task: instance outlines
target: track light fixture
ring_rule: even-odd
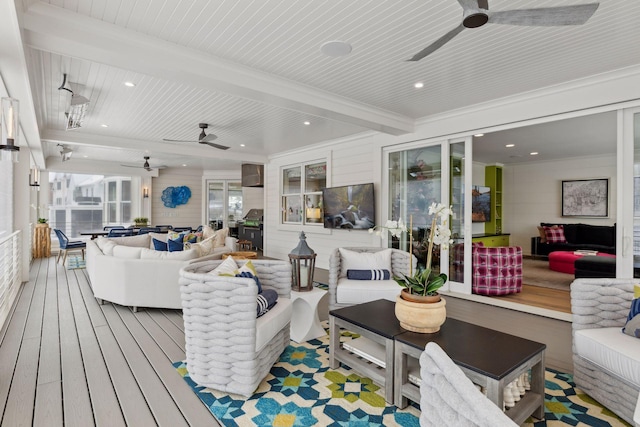
[[[64,90],[70,92],[72,95],[69,110],[65,115],[67,119],[66,126],[66,130],[71,130],[80,128],[85,116],[89,104],[89,100],[86,97],[76,94],[70,89],[64,87],[66,83],[66,74],[63,74],[63,81],[58,90]]]

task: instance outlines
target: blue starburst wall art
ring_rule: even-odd
[[[171,208],[175,208],[180,205],[186,204],[191,196],[191,191],[188,186],[183,186],[173,187],[172,186],[165,188],[162,192],[161,200],[162,200],[165,207]]]

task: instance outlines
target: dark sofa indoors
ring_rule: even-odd
[[[616,239],[616,225],[610,226],[599,226],[579,223],[577,224],[562,224],[540,223],[540,226],[546,226],[563,225],[566,243],[541,243],[541,236],[532,237],[531,242],[531,255],[538,257],[547,257],[551,252],[557,251],[593,250],[612,254],[616,254],[616,249],[615,245]]]

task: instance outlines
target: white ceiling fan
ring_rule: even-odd
[[[463,19],[460,25],[444,35],[427,47],[414,55],[409,61],[418,61],[429,55],[450,41],[458,34],[465,29],[477,28],[487,24],[497,24],[527,26],[556,26],[581,25],[587,22],[598,8],[599,2],[579,5],[528,9],[507,10],[494,12],[489,10],[488,0],[457,0],[463,9]]]
[[[168,167],[165,165],[160,165],[152,167],[150,166],[149,161],[150,157],[148,156],[144,156],[145,161],[143,165],[142,166],[136,165],[131,165],[121,164],[121,166],[127,167],[138,168],[142,168],[149,172],[153,170],[154,169],[162,169]]]
[[[217,149],[226,150],[230,148],[230,147],[218,144],[211,142],[217,139],[216,135],[211,133],[207,135],[204,130],[208,128],[208,123],[199,123],[199,127],[201,131],[197,140],[181,140],[167,139],[163,139],[163,141],[170,142],[196,142],[201,144],[205,144]]]

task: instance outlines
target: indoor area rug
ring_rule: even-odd
[[[343,366],[336,370],[329,369],[329,335],[300,344],[292,342],[251,398],[216,391],[198,386],[190,379],[185,362],[175,362],[173,366],[221,424],[225,426],[336,426],[419,426],[419,406],[413,404],[402,411],[384,401],[384,389],[374,384],[370,379],[356,375],[347,367]],[[523,426],[543,427],[580,426],[616,427],[629,425],[576,388],[571,375],[547,369],[546,373],[545,390],[545,421],[528,420]],[[341,341],[352,339],[359,336],[343,331]]]
[[[570,286],[574,279],[574,275],[554,271],[550,270],[548,260],[538,260],[527,258],[523,259],[522,273],[523,275],[522,280],[523,284],[563,290],[569,290]]]
[[[81,255],[69,255],[67,258],[66,262],[68,270],[86,268],[85,258],[84,260]]]

